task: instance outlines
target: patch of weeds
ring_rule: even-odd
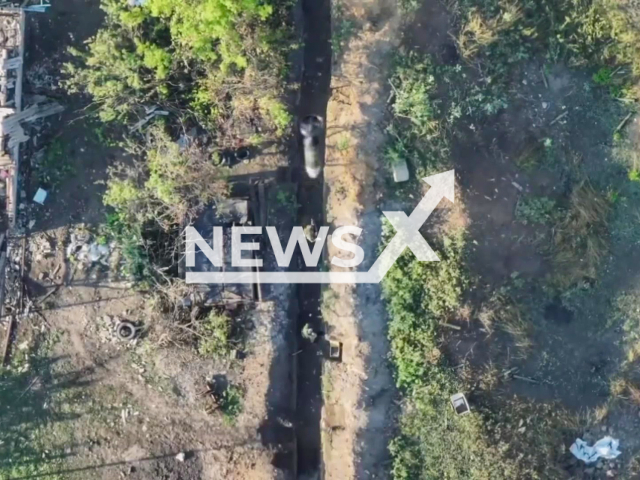
[[[414,13],[419,9],[422,4],[421,0],[399,0],[398,4],[399,4],[400,9],[404,15],[408,16]]]
[[[396,382],[404,396],[404,406],[399,423],[399,432],[389,446],[393,461],[392,474],[395,480],[412,480],[417,478],[480,480],[492,478],[557,478],[560,470],[557,466],[558,452],[563,446],[563,434],[573,426],[572,418],[559,407],[514,401],[499,406],[500,415],[492,414],[494,410],[476,402],[471,413],[463,417],[455,415],[449,402],[450,395],[465,390],[465,386],[447,365],[439,349],[438,324],[454,314],[461,304],[463,292],[468,283],[465,267],[465,233],[449,232],[437,251],[441,261],[437,264],[416,261],[410,252],[403,254],[383,280],[383,291],[390,319],[389,335]],[[510,320],[506,328],[517,325],[517,321]],[[385,225],[385,238],[389,238],[389,228]],[[534,444],[538,446],[534,450],[525,446]],[[500,306],[509,305],[504,300]],[[534,417],[540,421],[531,422]]]
[[[238,386],[231,384],[229,384],[222,394],[217,400],[218,405],[223,417],[224,422],[229,425],[233,425],[243,410],[244,397],[242,389]]]
[[[336,147],[339,152],[343,153],[350,149],[350,142],[349,137],[345,136],[342,136],[337,142]]]
[[[99,122],[95,122],[90,124],[91,130],[94,136],[97,143],[105,147],[116,147],[120,144],[116,139],[117,135],[109,125],[104,123]]]
[[[355,33],[356,29],[356,23],[354,19],[350,18],[346,11],[344,4],[338,1],[333,3],[332,8],[332,34],[331,43],[334,62],[339,60],[345,49],[349,41]]]
[[[391,319],[389,330],[392,357],[396,365],[396,381],[399,387],[409,389],[422,384],[429,376],[429,372],[434,366],[424,362],[424,353],[436,349],[435,338],[439,322],[444,320],[460,306],[462,293],[468,282],[467,275],[464,269],[465,241],[465,233],[462,231],[446,236],[439,253],[440,263],[417,262],[411,253],[404,253],[383,280],[383,293]],[[382,238],[389,239],[393,229],[385,222]]]
[[[518,167],[528,172],[545,165],[551,165],[556,160],[557,152],[553,140],[547,137],[540,140],[536,139],[528,141],[523,149],[515,159],[515,162]]]
[[[544,224],[553,220],[559,212],[556,209],[556,203],[554,200],[547,197],[521,197],[518,201],[516,205],[515,213],[517,220],[526,225],[533,224]]]
[[[503,2],[500,15],[490,16],[485,16],[477,8],[470,8],[467,13],[467,17],[461,27],[458,35],[456,41],[459,51],[463,58],[469,60],[476,56],[482,49],[486,49],[499,39],[502,32],[509,29],[522,18],[523,14],[522,8],[515,2]]]
[[[594,82],[598,85],[603,86],[607,86],[611,84],[612,80],[612,76],[613,70],[608,67],[601,67],[597,72],[593,74],[592,78]]]
[[[143,286],[149,284],[154,276],[148,253],[144,247],[141,226],[135,223],[131,223],[124,220],[121,214],[117,213],[112,213],[107,216],[107,221],[103,228],[103,234],[99,236],[107,241],[111,238],[116,242],[122,254],[123,261],[121,273],[126,277],[131,278]]]
[[[221,358],[228,357],[232,347],[232,343],[231,339],[232,333],[232,320],[226,312],[221,313],[213,309],[209,314],[198,326],[198,333],[199,337],[198,346],[198,351],[200,355],[208,357]]]
[[[388,128],[389,139],[383,157],[389,166],[401,161],[406,161],[414,167],[419,178],[425,176],[448,164],[449,149],[448,141],[441,128],[440,113],[436,99],[436,82],[435,71],[429,57],[420,55],[414,52],[402,52],[397,55],[390,82],[393,90],[393,101],[392,106],[393,118]]]
[[[607,224],[610,211],[610,205],[605,196],[596,191],[587,180],[573,188],[569,201],[569,207],[563,219],[558,222],[554,229],[553,250],[552,260],[554,271],[551,279],[553,284],[562,289],[570,287],[584,281],[594,281],[597,277],[597,268],[608,251]]]
[[[332,288],[328,287],[322,291],[321,307],[321,311],[324,318],[332,314],[336,306],[336,303],[339,297],[337,293]]]
[[[604,87],[608,87],[610,94],[614,97],[619,97],[624,96],[624,85],[615,79],[614,80],[614,75],[616,71],[608,67],[601,67],[597,72],[593,74],[592,78],[595,84]]]
[[[12,363],[8,368],[0,367],[0,402],[3,406],[0,410],[0,478],[26,478],[44,476],[58,480],[62,480],[63,476],[54,473],[62,469],[65,456],[65,448],[73,444],[73,432],[65,419],[78,415],[81,380],[82,372],[60,372],[54,361],[48,357],[52,343],[57,339],[38,336],[24,351],[28,359],[22,361],[22,366],[29,364],[26,369]]]
[[[58,138],[52,141],[37,158],[36,171],[39,183],[51,189],[56,188],[67,177],[75,173],[73,166],[69,161],[68,152],[62,140]]]
[[[491,297],[482,307],[479,313],[478,317],[486,332],[490,334],[498,327],[511,335],[514,340],[516,347],[518,347],[520,356],[525,356],[533,346],[531,339],[532,331],[532,327],[524,311],[507,289],[503,288],[496,291]]]
[[[640,91],[635,86],[634,76],[640,75],[640,30],[627,3],[614,0],[597,0],[582,2],[571,0],[560,0],[555,2],[511,0],[487,0],[480,2],[473,0],[459,0],[455,6],[456,15],[459,19],[455,34],[457,48],[462,58],[474,67],[462,69],[463,75],[477,79],[476,85],[469,87],[470,81],[452,82],[453,90],[462,92],[453,95],[460,107],[476,94],[471,91],[476,86],[480,97],[487,103],[487,114],[501,108],[499,103],[492,100],[500,98],[501,92],[509,92],[511,75],[521,64],[546,51],[548,63],[562,63],[571,67],[579,66],[592,68],[596,71],[593,77],[594,82],[607,88],[614,97],[637,98]]]
[[[298,209],[298,205],[296,196],[294,192],[287,191],[283,190],[278,190],[276,194],[276,200],[279,206],[283,207],[289,210],[294,211]]]

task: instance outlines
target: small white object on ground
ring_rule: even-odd
[[[33,199],[33,201],[42,205],[43,205],[45,200],[46,200],[48,193],[47,191],[41,188],[39,188],[36,193]]]
[[[404,182],[409,180],[409,172],[408,167],[406,161],[402,160],[394,163],[392,169],[393,167],[393,176],[396,183]]]
[[[177,454],[175,458],[180,462],[184,462],[186,458],[186,456],[184,452],[181,452]]]
[[[618,449],[620,441],[609,436],[606,436],[599,440],[592,446],[588,446],[587,442],[579,438],[571,445],[570,450],[575,457],[587,463],[591,463],[595,462],[601,458],[606,459],[613,459],[619,456],[621,452]]]

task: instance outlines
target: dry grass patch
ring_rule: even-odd
[[[459,50],[463,58],[470,60],[479,52],[484,48],[492,44],[499,38],[501,31],[505,30],[509,28],[522,17],[522,10],[520,6],[512,3],[504,2],[502,6],[502,12],[498,15],[492,18],[486,18],[476,9],[471,9],[468,14],[466,22],[463,24],[458,35],[455,39]]]
[[[554,269],[552,283],[561,288],[566,288],[586,280],[591,281],[597,279],[597,269],[608,250],[607,227],[607,219],[610,212],[610,205],[608,200],[594,189],[588,181],[583,181],[572,191],[568,212],[554,229],[552,265]]]
[[[510,334],[513,338],[516,346],[520,349],[520,354],[525,355],[533,346],[531,339],[532,328],[530,323],[525,316],[521,308],[508,293],[498,290],[482,307],[478,315],[478,319],[482,324],[484,329],[488,334],[492,334],[496,329],[500,329]]]

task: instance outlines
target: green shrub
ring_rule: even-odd
[[[50,143],[36,160],[35,169],[39,182],[51,189],[56,187],[68,176],[74,173],[74,168],[69,162],[66,148],[64,143],[61,139],[57,138]]]
[[[183,149],[161,128],[153,127],[148,131],[146,144],[136,147],[136,151],[143,158],[132,166],[119,166],[111,170],[107,186],[107,190],[103,198],[104,204],[113,207],[126,221],[144,224],[151,221],[166,230],[176,225],[180,225],[191,216],[196,214],[207,205],[228,195],[227,169],[214,165],[210,156],[204,151],[194,146]]]
[[[391,81],[394,88],[395,98],[394,96],[393,111],[396,116],[408,119],[417,135],[432,135],[438,132],[438,126],[435,117],[437,112],[433,104],[433,96],[435,92],[436,84],[433,68],[429,59],[412,52],[407,55],[402,55],[397,58]]]
[[[199,326],[198,331],[200,338],[198,346],[198,352],[203,356],[209,356],[217,358],[227,357],[231,349],[231,318],[225,313],[220,313],[213,310]]]
[[[417,262],[411,253],[405,252],[383,279],[383,291],[390,317],[389,334],[391,345],[391,355],[396,367],[396,382],[400,388],[409,390],[420,387],[429,379],[436,378],[431,375],[436,367],[425,360],[431,352],[437,350],[435,337],[439,323],[455,311],[461,301],[462,292],[468,281],[464,268],[465,235],[461,232],[446,236],[439,254],[440,262]],[[387,224],[383,238],[389,238],[391,228]]]
[[[149,257],[145,248],[145,244],[142,233],[142,229],[140,224],[128,222],[118,213],[112,213],[107,216],[107,220],[104,233],[105,239],[112,238],[119,246],[124,262],[122,273],[140,283],[143,287],[149,285],[154,276]]]
[[[515,214],[517,219],[524,224],[547,223],[557,216],[556,203],[555,201],[547,197],[523,197],[525,198],[520,198],[516,206]]]
[[[402,51],[396,58],[390,81],[394,92],[392,108],[393,118],[388,128],[389,140],[384,153],[385,160],[390,165],[403,160],[413,165],[420,177],[438,170],[448,162],[448,143],[442,131],[440,123],[440,113],[435,100],[436,87],[435,72],[429,57],[410,52]]]
[[[243,408],[243,392],[240,387],[230,384],[226,388],[218,402],[219,407],[222,413],[224,421],[229,425],[233,425],[238,417],[242,412]]]
[[[279,135],[283,134],[290,125],[292,121],[293,117],[287,110],[285,105],[280,101],[273,98],[265,97],[260,100],[259,104],[264,116],[274,125]]]
[[[607,67],[602,67],[592,77],[594,82],[598,85],[606,86],[610,84],[612,80],[612,70]]]
[[[257,0],[234,2],[222,0],[149,0],[140,6],[130,6],[128,0],[102,0],[101,6],[106,12],[106,23],[95,36],[88,41],[86,50],[70,49],[76,60],[63,66],[68,79],[64,83],[70,92],[86,92],[92,96],[102,121],[131,122],[143,115],[144,106],[158,105],[187,116],[200,113],[200,122],[209,127],[215,124],[222,105],[227,103],[230,89],[234,91],[233,95],[251,99],[252,109],[261,98],[278,98],[283,92],[280,82],[286,70],[286,54],[291,45],[284,22],[291,4]],[[286,111],[273,100],[268,112],[280,136],[286,123]],[[220,77],[215,85],[206,80],[212,77]]]

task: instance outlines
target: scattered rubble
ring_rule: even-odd
[[[93,240],[93,235],[86,230],[80,228],[70,234],[70,242],[66,250],[66,254],[67,258],[72,259],[77,262],[86,267],[96,263],[100,263],[105,266],[109,267],[109,261],[111,254],[115,248],[115,243],[106,244]]]

